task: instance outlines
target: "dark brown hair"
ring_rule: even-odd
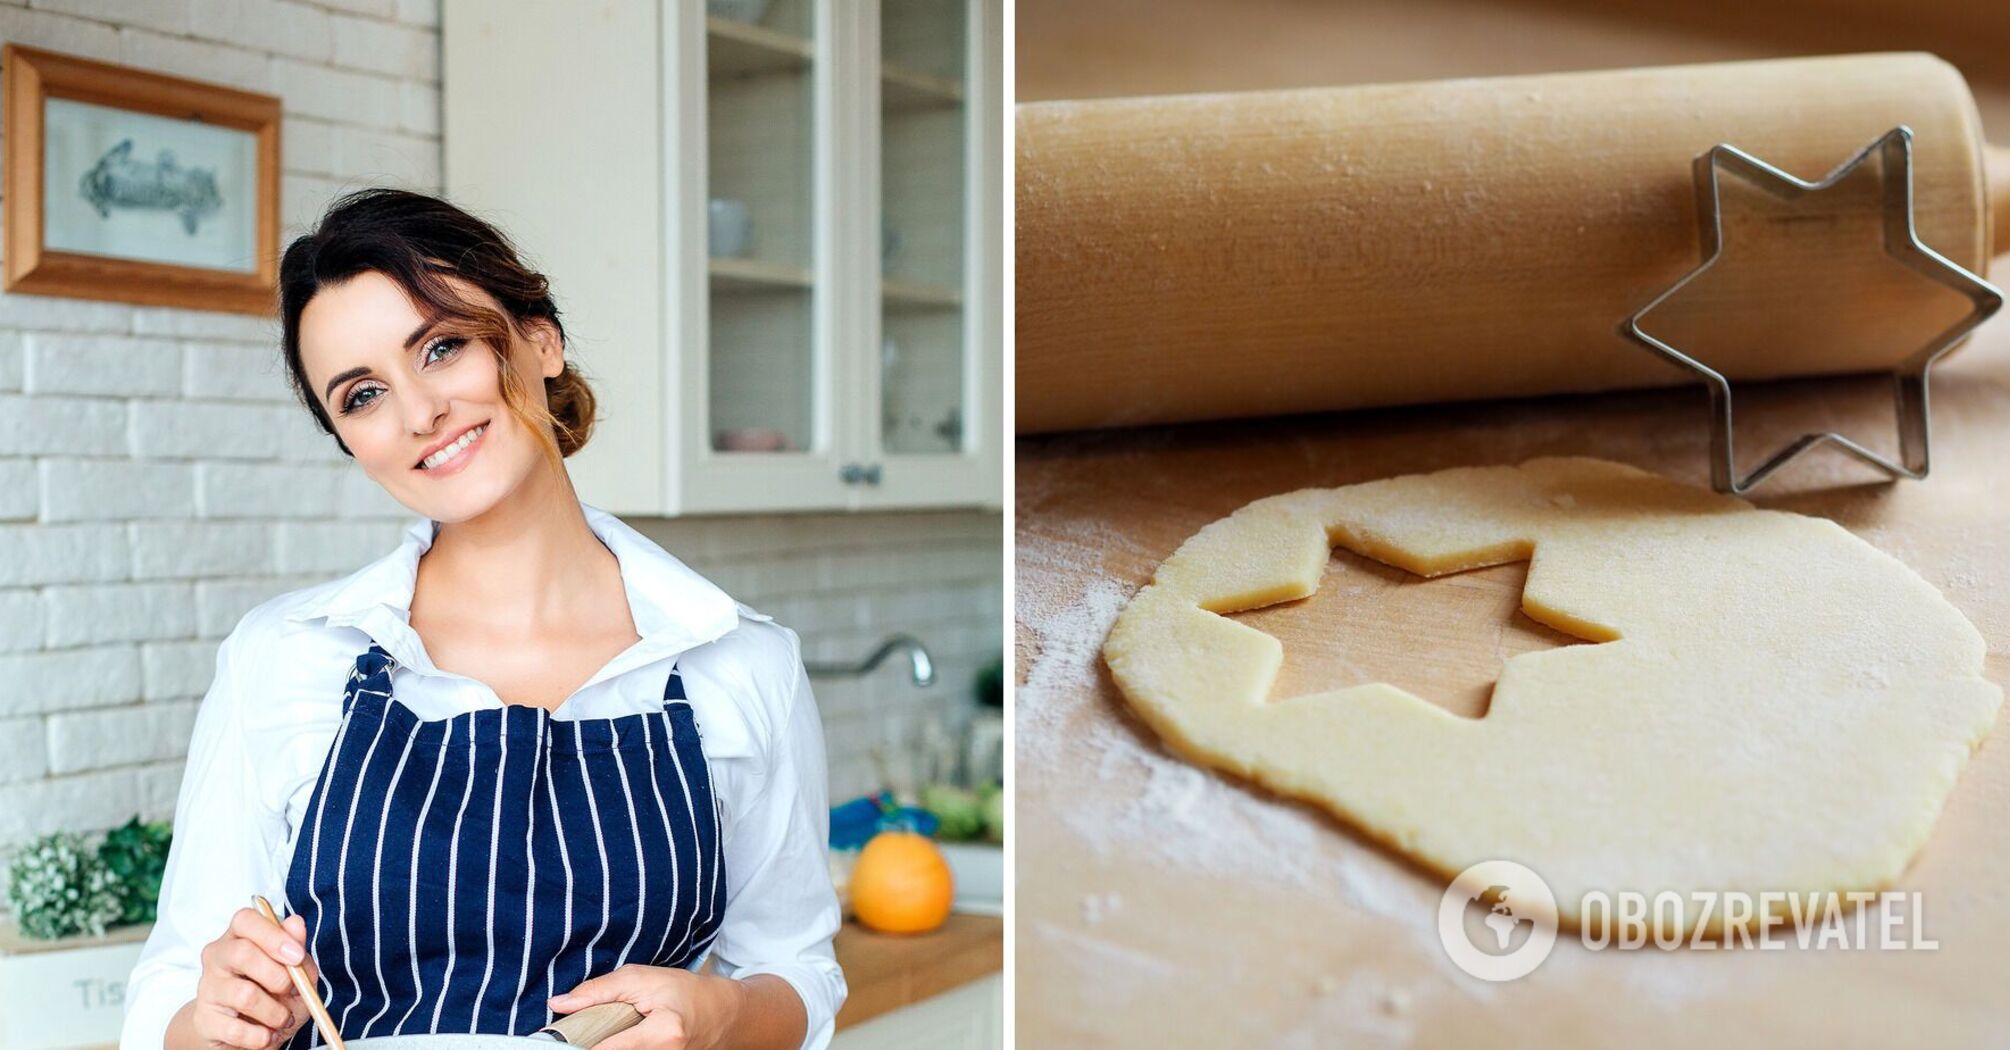
[[[314,230],[292,241],[281,260],[279,282],[284,358],[297,397],[310,409],[323,431],[335,437],[334,424],[308,382],[301,360],[298,325],[306,305],[323,286],[342,283],[366,271],[377,271],[400,285],[428,317],[438,319],[440,333],[488,343],[498,360],[504,399],[511,413],[543,442],[554,463],[585,445],[595,418],[595,397],[568,355],[561,375],[544,380],[549,411],[540,410],[510,363],[510,352],[517,339],[529,337],[535,321],[549,321],[564,346],[565,333],[546,278],[523,264],[509,239],[492,225],[440,198],[394,188],[372,187],[347,194],[333,201]],[[461,295],[442,275],[451,275],[476,285],[502,305],[504,313]],[[346,455],[354,456],[337,435],[337,444]]]

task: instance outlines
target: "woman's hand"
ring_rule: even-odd
[[[600,1042],[595,1050],[713,1050],[738,1045],[733,1036],[748,994],[742,982],[722,977],[697,974],[684,969],[628,964],[606,975],[589,980],[550,1000],[553,1009],[567,1014],[602,1003],[627,1002],[644,1016],[637,1026]]]
[[[182,1027],[204,1047],[238,1050],[268,1050],[289,1038],[310,1016],[284,966],[304,960],[305,922],[298,914],[284,919],[284,931],[249,906],[235,912],[225,933],[204,947],[196,998],[178,1014],[169,1034],[169,1045],[176,1045],[174,1029]],[[318,980],[318,972],[309,959],[306,970],[310,980]]]

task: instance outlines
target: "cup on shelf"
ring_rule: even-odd
[[[710,198],[707,205],[708,227],[708,250],[711,257],[735,257],[745,255],[750,247],[752,228],[751,214],[745,202],[736,198]]]
[[[791,443],[787,434],[782,430],[773,428],[732,428],[719,431],[715,436],[714,449],[720,451],[751,452],[777,452],[789,450]]]
[[[708,14],[736,21],[748,23],[759,23],[764,15],[769,5],[769,0],[706,0],[706,10]]]

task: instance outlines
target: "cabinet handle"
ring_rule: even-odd
[[[875,463],[865,467],[862,472],[863,481],[874,486],[880,484],[882,476],[882,468],[880,464]]]
[[[866,470],[862,465],[854,463],[844,464],[840,469],[840,477],[842,482],[846,484],[858,484],[866,479]]]

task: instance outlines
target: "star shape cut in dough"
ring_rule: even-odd
[[[1620,333],[1667,360],[1702,377],[1710,395],[1712,487],[1721,492],[1744,494],[1802,452],[1829,443],[1895,477],[1924,479],[1930,467],[1928,373],[1933,364],[2002,306],[2005,295],[1992,285],[1931,249],[1920,240],[1914,222],[1911,164],[1913,132],[1901,124],[1816,181],[1804,181],[1730,144],[1718,144],[1697,157],[1693,166],[1704,251],[1701,263],[1623,322]],[[1733,402],[1730,382],[1725,375],[1644,330],[1641,321],[1716,267],[1725,254],[1725,216],[1720,171],[1730,171],[1777,198],[1792,201],[1833,191],[1875,154],[1881,159],[1882,250],[1917,275],[1966,296],[1973,305],[1965,315],[1940,331],[1892,371],[1900,453],[1897,463],[1834,431],[1805,434],[1772,455],[1749,474],[1739,477],[1733,452]],[[1779,304],[1782,310],[1804,308],[1797,302]]]
[[[1484,718],[1505,661],[1523,653],[1581,644],[1587,641],[1531,618],[1521,603],[1529,562],[1522,560],[1428,579],[1336,546],[1319,588],[1305,598],[1232,614],[1232,618],[1279,639],[1285,654],[1270,696],[1273,701],[1370,682],[1387,682],[1464,718]]]

